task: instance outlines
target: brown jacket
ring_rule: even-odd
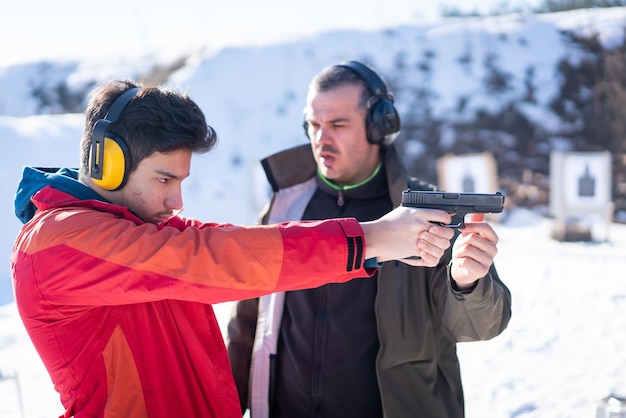
[[[379,272],[376,311],[380,348],[377,359],[377,376],[385,417],[464,417],[464,400],[455,342],[485,340],[498,336],[506,327],[511,315],[511,298],[509,290],[500,280],[494,266],[486,277],[479,280],[476,287],[470,292],[458,292],[453,287],[449,276],[448,265],[451,256],[449,250],[438,266],[431,268],[412,267],[400,262],[386,262]],[[259,303],[258,299],[238,302],[228,329],[228,350],[243,409],[251,405],[252,418],[265,418],[268,408],[256,408],[254,398],[263,400],[265,393],[248,393],[250,386],[259,387],[268,386],[270,381],[269,371],[257,366],[254,381],[261,384],[249,385],[251,363],[272,354],[264,340],[277,337],[276,332],[266,332],[268,319],[280,324],[280,306],[274,313],[264,307],[280,305],[281,297],[278,303],[261,304],[260,316],[265,327],[257,331],[256,344],[254,340]],[[262,162],[274,193],[269,205],[261,215],[261,223],[277,221],[270,217],[273,211],[289,213],[288,209],[282,208],[281,195],[278,191],[305,184],[315,175],[316,167],[308,144],[270,156]],[[402,191],[409,185],[412,189],[431,190],[430,186],[413,178],[408,178],[395,148],[391,145],[384,156],[389,190],[394,207],[399,205]],[[292,200],[293,204],[300,205],[311,197]],[[302,194],[311,187],[302,187]],[[251,358],[253,342],[255,347]]]

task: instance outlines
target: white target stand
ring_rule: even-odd
[[[611,174],[611,156],[609,152],[561,152],[553,151],[550,156],[550,214],[555,218],[552,238],[561,241],[608,241],[608,230],[612,220],[613,204],[611,196],[612,179]]]
[[[17,372],[15,370],[11,371],[0,369],[0,384],[8,384],[13,383],[16,389],[16,394],[21,418],[24,418],[24,411],[22,399],[21,389]]]

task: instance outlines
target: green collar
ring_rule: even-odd
[[[369,177],[362,181],[358,183],[351,185],[338,186],[322,175],[318,166],[318,173],[322,181],[330,187],[334,189],[339,191],[344,190],[348,190],[356,188],[361,186],[372,180],[379,172],[382,166],[382,162],[377,165],[377,166],[373,173]]]

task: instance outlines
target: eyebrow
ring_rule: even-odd
[[[339,117],[341,118],[336,118],[329,121],[329,123],[333,123],[350,122],[351,120],[352,119],[345,117]]]
[[[166,171],[161,169],[157,169],[156,168],[155,173],[174,180],[181,180],[189,176],[189,173],[184,176],[179,176]]]
[[[339,123],[344,122],[349,122],[350,120],[349,118],[345,117],[339,117],[329,120],[327,120],[326,123],[331,124]],[[316,122],[314,121],[316,120],[307,118],[307,122],[314,123]]]

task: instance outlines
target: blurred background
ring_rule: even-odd
[[[626,247],[626,13],[623,0],[449,1],[388,0],[384,3],[322,0],[306,5],[286,0],[232,0],[224,2],[113,0],[98,5],[77,0],[26,0],[0,4],[0,134],[2,146],[0,173],[0,251],[7,267],[0,275],[0,417],[59,416],[60,403],[16,313],[9,266],[13,239],[21,226],[13,213],[13,198],[23,165],[77,167],[87,96],[94,86],[112,78],[133,78],[147,85],[164,85],[186,91],[200,106],[220,137],[215,151],[194,158],[191,176],[184,182],[185,216],[208,221],[252,224],[270,193],[258,160],[274,152],[307,142],[301,124],[309,80],[323,68],[351,58],[372,65],[387,79],[403,124],[397,143],[411,174],[443,186],[448,191],[504,192],[506,211],[491,218],[502,241],[495,264],[512,292],[514,314],[509,329],[493,341],[459,345],[469,417],[592,417],[599,401],[617,389],[626,398],[626,315],[626,295],[623,281]],[[228,303],[214,306],[221,325],[228,319]]]

